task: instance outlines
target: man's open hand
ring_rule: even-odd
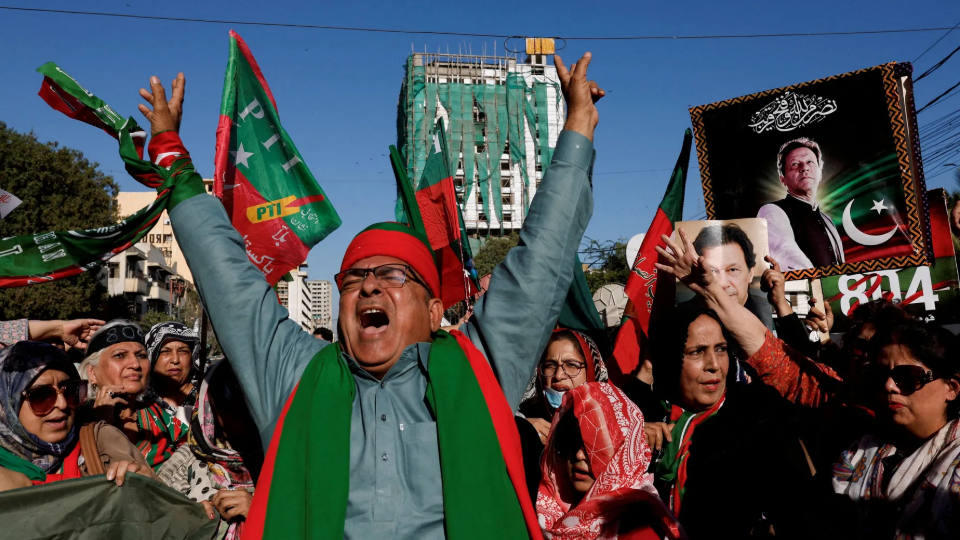
[[[142,104],[138,106],[139,110],[151,122],[151,135],[170,130],[179,131],[182,115],[182,105],[184,97],[185,79],[182,71],[172,83],[172,98],[167,102],[164,88],[156,75],[150,78],[150,91],[141,88],[139,93],[145,100],[153,106],[153,110]]]
[[[567,117],[564,129],[575,131],[593,140],[594,131],[599,121],[599,115],[595,103],[605,96],[605,92],[595,82],[587,79],[587,70],[592,57],[591,53],[587,52],[579,61],[571,65],[568,71],[560,55],[554,55],[554,61],[567,105]]]

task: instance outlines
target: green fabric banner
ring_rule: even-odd
[[[86,230],[42,232],[0,240],[0,287],[16,287],[42,283],[73,276],[91,270],[139,241],[153,226],[167,206],[171,190],[163,190],[154,202],[118,223],[99,228]],[[50,106],[70,117],[100,128],[119,140],[120,153],[129,174],[148,187],[160,187],[165,180],[193,168],[185,160],[169,171],[142,159],[144,132],[131,117],[124,120],[106,104],[83,87],[73,78],[51,61],[38,69],[45,77],[39,94]]]
[[[118,486],[101,475],[57,482],[40,486],[0,492],[0,515],[3,519],[3,539],[8,540],[44,540],[61,539],[82,540],[122,539],[151,540],[212,540],[219,522],[207,517],[202,506],[160,483],[130,472],[125,478],[123,486]]]

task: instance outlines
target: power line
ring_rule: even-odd
[[[434,35],[501,38],[506,39],[520,37],[500,34],[484,33],[450,32],[423,30],[407,30],[284,23],[265,22],[154,16],[129,14],[17,7],[0,5],[0,9],[14,11],[123,18],[132,19],[238,25],[294,28],[382,33]],[[562,37],[566,40],[617,41],[636,40],[681,40],[726,39],[791,37],[815,37],[929,32],[954,29],[945,27],[830,32],[788,33],[714,35],[658,36],[584,36]]]
[[[960,26],[960,21],[954,27],[950,28],[946,33],[937,40],[914,60],[913,63],[915,63],[934,47],[955,29]]]
[[[960,50],[960,46],[959,46],[944,58],[935,64],[918,77],[914,79],[914,82],[917,82],[926,77],[937,70],[943,65],[955,54]]]
[[[917,111],[918,114],[936,103],[949,93],[960,86],[960,81],[935,98],[933,99]]]
[[[603,175],[627,174],[636,173],[656,172],[669,171],[674,170],[671,168],[664,168],[662,169],[656,169],[634,170],[623,171],[601,172],[597,172],[593,173],[594,176]]]

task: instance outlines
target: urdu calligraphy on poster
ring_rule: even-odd
[[[787,91],[751,116],[749,125],[757,134],[774,129],[783,132],[789,131],[821,121],[827,116],[837,111],[836,101],[812,95],[804,95],[791,91]]]

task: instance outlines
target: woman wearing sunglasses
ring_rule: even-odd
[[[907,321],[873,337],[870,343],[870,364],[865,373],[866,389],[874,392],[878,400],[876,408],[882,429],[863,437],[841,456],[840,462],[833,467],[833,490],[849,502],[843,514],[849,519],[850,531],[844,531],[845,536],[864,538],[960,538],[960,384],[960,349],[955,336],[939,326],[918,321]]]
[[[64,353],[51,344],[24,341],[0,350],[0,491],[90,475],[93,468],[82,456],[99,456],[108,479],[122,486],[126,473],[134,473],[155,477],[139,452],[117,428],[101,423],[93,427],[96,455],[93,448],[84,449],[80,443],[77,409],[86,397],[86,382],[80,379],[78,371]]]

